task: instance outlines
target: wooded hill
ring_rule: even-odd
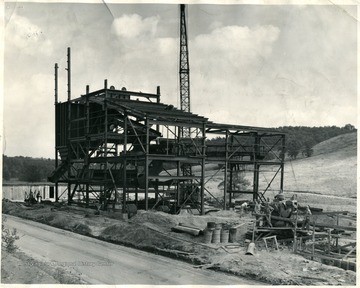
[[[305,157],[311,157],[313,152],[312,147],[317,144],[326,140],[342,134],[356,132],[355,126],[348,124],[343,127],[331,126],[320,127],[288,126],[279,127],[273,129],[286,134],[286,153],[290,158],[295,159],[299,154]],[[3,154],[3,181],[16,180],[30,182],[36,182],[47,181],[47,177],[51,174],[55,166],[55,160],[43,158],[35,158],[19,156],[9,157]],[[219,137],[217,138],[207,140],[208,144],[220,143],[225,141],[224,138]]]

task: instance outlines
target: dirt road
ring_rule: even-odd
[[[40,262],[34,263],[27,263],[23,265],[50,265],[63,268],[87,282],[93,284],[154,284],[176,285],[203,284],[224,285],[261,284],[260,282],[252,281],[233,276],[206,270],[199,270],[189,264],[149,253],[105,242],[38,223],[7,215],[6,226],[16,228],[20,237],[16,243],[22,251]]]

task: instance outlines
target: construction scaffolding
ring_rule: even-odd
[[[55,63],[55,146],[56,168],[49,178],[57,188],[58,183],[66,183],[68,187],[67,192],[67,200],[69,204],[76,202],[89,206],[96,202],[103,209],[121,206],[124,210],[130,202],[139,208],[147,210],[162,206],[171,207],[171,212],[176,213],[185,208],[197,209],[201,214],[205,214],[204,203],[204,195],[208,192],[205,186],[205,177],[210,178],[205,172],[205,166],[210,163],[217,163],[224,174],[224,194],[222,203],[225,209],[230,207],[233,195],[237,193],[253,194],[253,199],[265,200],[264,195],[272,180],[265,189],[259,189],[259,177],[262,167],[275,166],[274,178],[281,177],[279,190],[283,190],[285,135],[265,128],[213,123],[206,118],[192,113],[180,110],[171,105],[160,103],[160,87],[157,87],[156,94],[128,91],[124,87],[118,91],[114,86],[109,87],[105,79],[103,89],[92,92],[86,86],[86,94],[71,100],[70,71],[70,50],[68,50],[68,98],[66,102],[58,102],[57,71],[58,67]],[[242,167],[252,167],[253,175],[252,190],[247,191],[239,190],[233,183],[233,176]],[[206,138],[221,135],[226,138],[221,145],[207,145]],[[181,131],[191,129],[192,133],[185,137]],[[195,172],[188,173],[188,167],[196,167]],[[61,198],[56,189],[56,199]]]

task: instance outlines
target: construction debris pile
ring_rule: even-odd
[[[253,255],[254,243],[260,243],[268,250],[268,244],[275,248],[275,250],[279,250],[279,244],[291,245],[294,253],[300,254],[313,260],[318,260],[323,263],[332,265],[346,269],[356,271],[356,243],[355,239],[356,225],[356,215],[351,215],[348,211],[326,212],[321,209],[298,205],[296,197],[286,200],[283,193],[276,195],[273,201],[261,203],[255,201],[253,215],[257,218],[251,230],[247,233],[246,237],[250,243],[248,253]]]

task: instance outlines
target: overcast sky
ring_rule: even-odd
[[[348,123],[356,125],[357,117],[357,12],[355,6],[273,5],[187,5],[189,47],[191,110],[216,122],[267,127],[290,126],[343,126]],[[90,85],[90,90],[102,89],[104,80],[118,88],[125,87],[129,90],[155,93],[157,85],[161,86],[162,102],[179,107],[179,6],[167,4],[62,4],[5,2],[4,105],[4,154],[10,156],[21,155],[25,156],[54,158],[54,64],[59,63],[59,101],[66,101],[66,48],[72,47],[72,98],[78,97],[85,92],[86,85]]]

